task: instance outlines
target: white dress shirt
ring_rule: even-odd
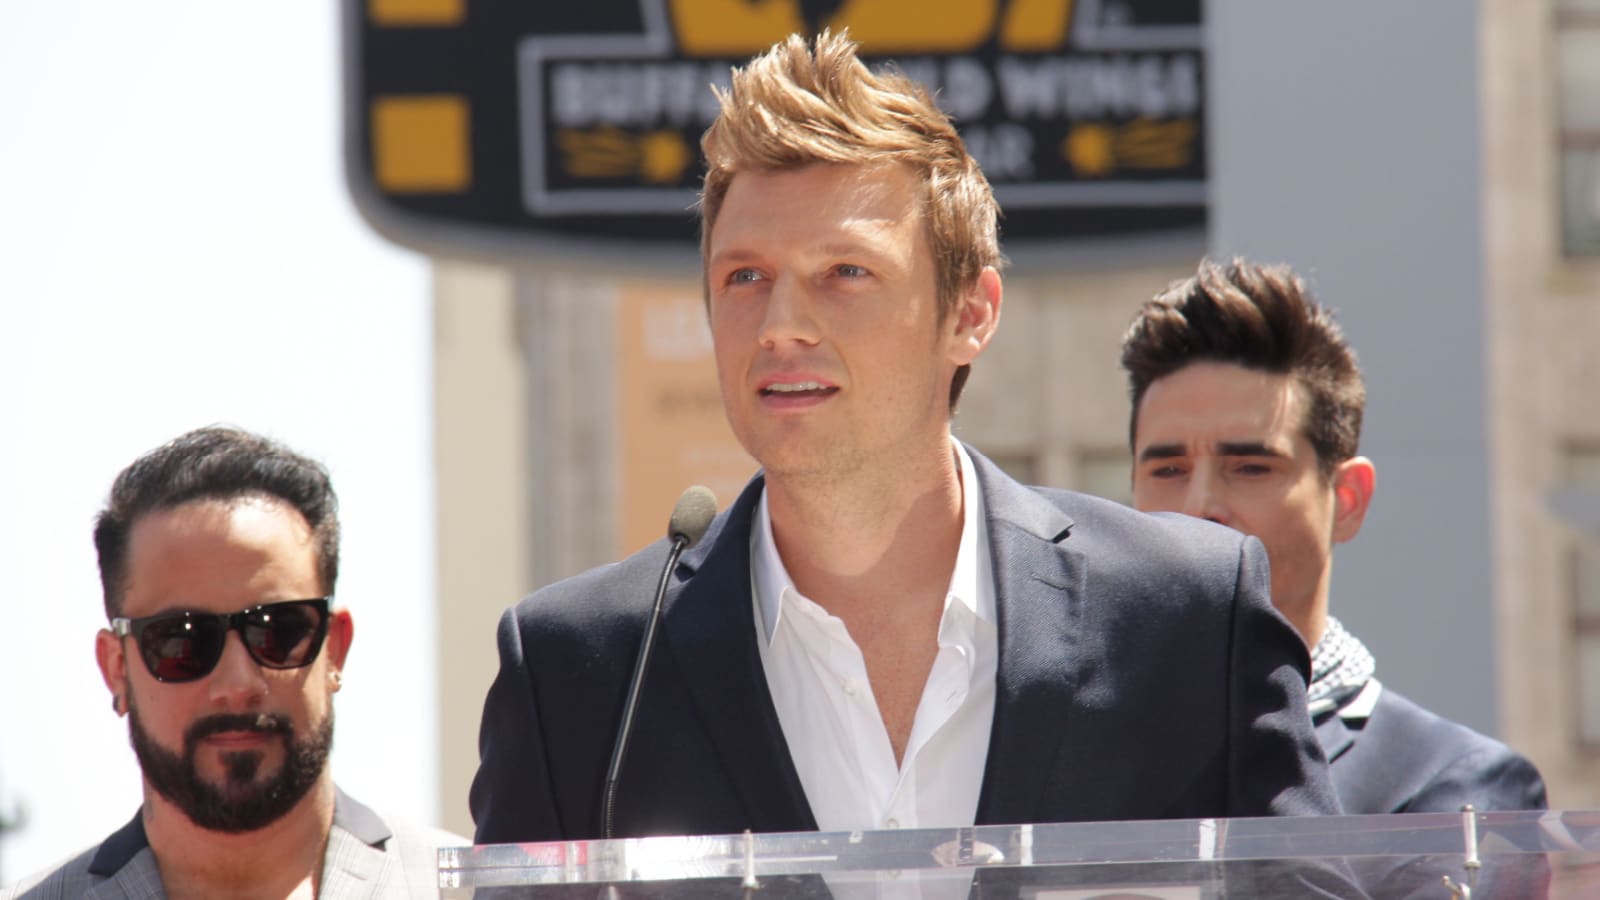
[[[959,442],[952,441],[961,472],[963,520],[959,549],[938,630],[938,651],[923,689],[901,765],[897,765],[860,650],[840,619],[797,591],[775,546],[766,494],[760,498],[750,544],[757,641],[767,681],[790,753],[820,831],[961,826],[974,824],[993,720],[998,650],[994,583],[982,498],[971,461]]]

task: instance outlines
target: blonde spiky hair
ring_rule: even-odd
[[[989,184],[946,114],[939,110],[920,84],[898,73],[873,73],[857,58],[857,45],[844,34],[820,33],[811,46],[799,35],[792,35],[735,72],[730,90],[715,90],[722,110],[701,140],[708,167],[701,203],[703,249],[731,181],[740,171],[782,171],[818,163],[855,164],[898,162],[912,166],[927,186],[924,209],[938,267],[941,305],[949,305],[974,282],[984,266],[1000,264],[997,231],[998,211]]]
[[[710,235],[730,185],[738,173],[792,170],[819,163],[854,164],[900,163],[910,167],[926,187],[921,208],[934,258],[941,319],[950,313],[986,267],[1003,265],[998,242],[998,209],[989,184],[952,123],[920,84],[896,72],[872,72],[857,58],[857,46],[844,31],[836,35],[824,29],[810,46],[801,35],[791,35],[734,72],[729,90],[715,89],[721,110],[700,141],[708,166],[700,202],[702,255],[708,253]],[[952,408],[968,373],[963,365],[952,386]]]

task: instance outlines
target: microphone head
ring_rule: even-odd
[[[684,540],[686,549],[694,546],[704,535],[717,512],[717,501],[712,491],[701,485],[693,485],[686,489],[675,504],[669,523],[668,540]]]

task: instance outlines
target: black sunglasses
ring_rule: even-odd
[[[111,629],[118,637],[133,635],[149,673],[159,681],[178,684],[207,676],[221,660],[229,630],[238,631],[251,658],[262,666],[278,670],[304,667],[316,659],[327,632],[329,597],[266,604],[231,613],[218,614],[188,611],[164,613],[136,619],[118,617],[111,619]]]

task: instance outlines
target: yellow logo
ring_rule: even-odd
[[[1072,13],[1072,0],[1016,0],[1006,5],[997,0],[846,0],[819,26],[838,32],[847,29],[866,55],[913,53],[948,54],[970,52],[998,37],[1002,49],[1014,52],[1045,51],[1062,45]],[[791,34],[810,31],[799,0],[670,0],[670,14],[680,50],[687,56],[751,56]],[[1001,5],[1007,7],[1002,22]]]

